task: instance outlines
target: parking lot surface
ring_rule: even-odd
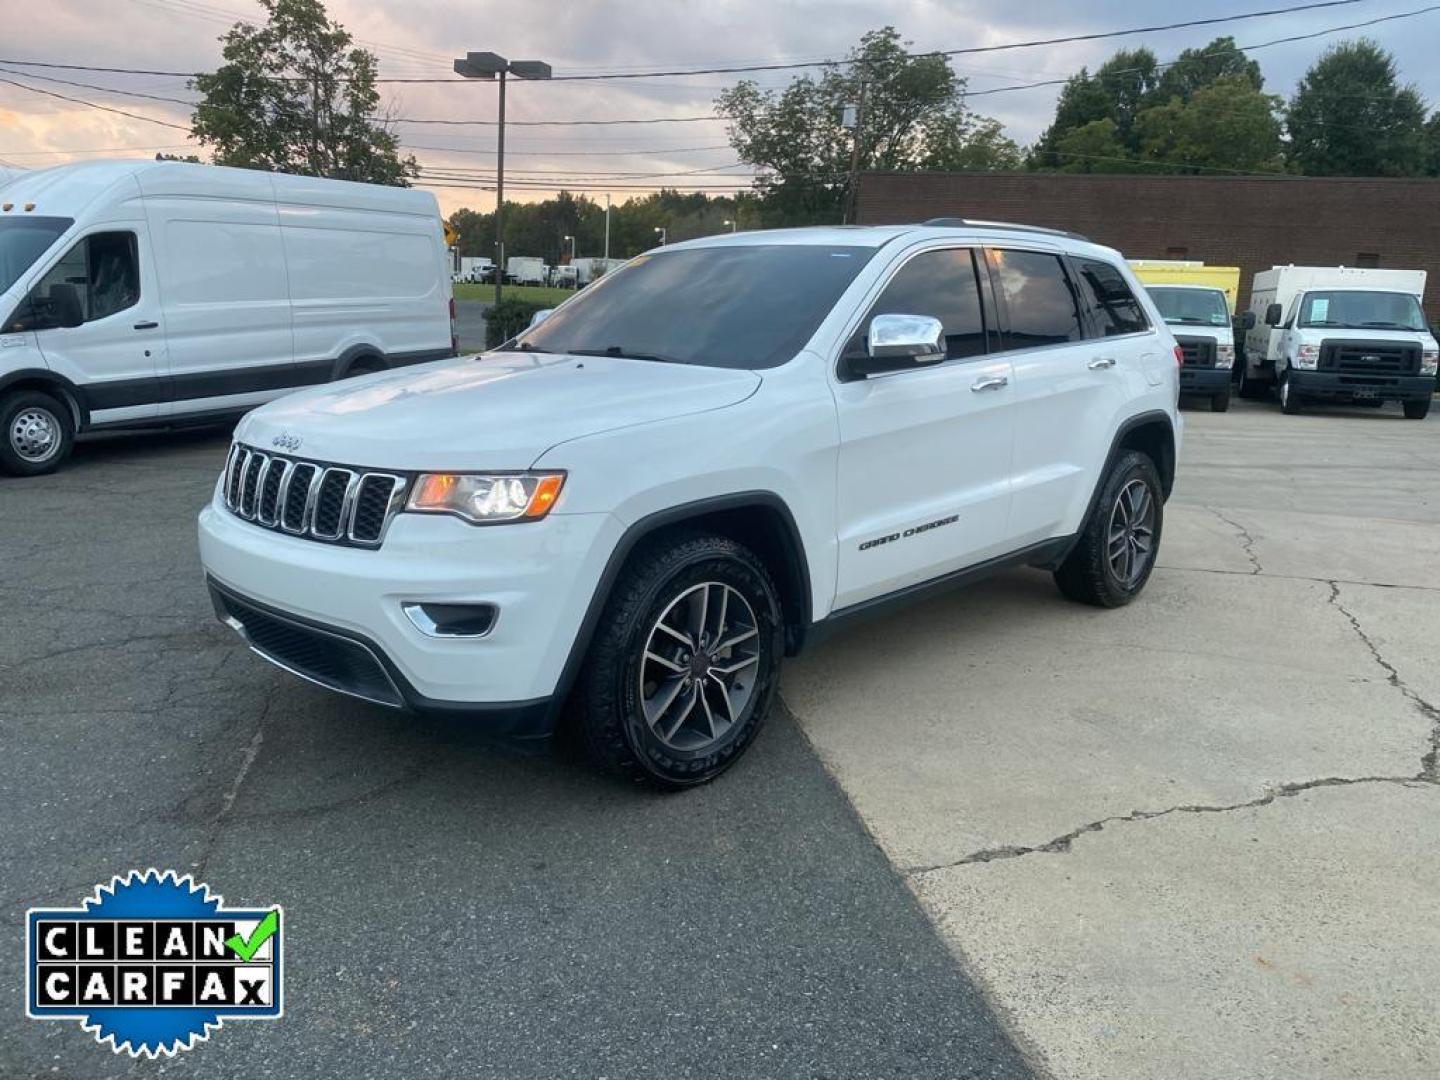
[[[407,1077],[1021,1077],[1030,1073],[990,1011],[785,713],[775,717],[748,758],[721,783],[681,796],[660,796],[619,786],[572,761],[490,745],[462,722],[428,722],[334,696],[265,665],[214,620],[197,563],[193,521],[222,466],[229,434],[213,431],[86,440],[63,473],[28,481],[0,480],[0,740],[0,789],[7,793],[0,831],[6,978],[0,981],[0,1076]],[[192,872],[233,905],[283,905],[288,935],[286,1015],[274,1023],[232,1023],[190,1054],[153,1062],[113,1056],[70,1021],[27,1021],[20,977],[24,912],[29,905],[73,906],[110,875],[151,866]]]
[[[1440,665],[1440,424],[1402,421],[1397,411],[1321,410],[1290,418],[1271,405],[1238,402],[1230,414],[1187,413],[1188,433],[1156,570],[1145,594],[1130,607],[1108,613],[1061,603],[1046,576],[1029,570],[935,601],[831,641],[787,669],[785,700],[875,836],[1041,1068],[1061,1077],[1433,1077],[1440,1069]]]

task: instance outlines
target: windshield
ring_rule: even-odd
[[[1300,311],[1298,326],[1363,329],[1383,329],[1422,332],[1427,329],[1418,299],[1411,294],[1382,291],[1331,290],[1306,292]]]
[[[875,248],[795,244],[709,247],[644,255],[605,277],[504,348],[575,354],[607,355],[737,369],[761,369],[785,363],[801,349],[847,287],[875,252]]]
[[[1223,291],[1213,289],[1148,287],[1147,291],[1155,302],[1166,324],[1218,326],[1229,326],[1230,318]]]
[[[57,217],[37,217],[28,216],[19,218],[0,218],[0,293],[8,290],[73,223],[72,219]]]

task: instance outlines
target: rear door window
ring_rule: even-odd
[[[1009,249],[992,249],[990,255],[1005,313],[1004,348],[1012,350],[1062,344],[1081,340],[1084,336],[1076,295],[1060,256],[1051,253]]]
[[[1143,332],[1150,327],[1143,308],[1118,269],[1110,264],[1099,260],[1077,259],[1073,264],[1078,272],[1082,294],[1089,312],[1095,335],[1105,337]]]
[[[887,285],[866,316],[852,349],[863,351],[865,335],[871,319],[880,314],[903,314],[929,316],[939,320],[944,328],[948,360],[986,354],[986,332],[974,255],[968,247],[925,252],[915,256],[905,263]]]

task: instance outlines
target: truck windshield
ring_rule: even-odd
[[[1224,326],[1229,325],[1230,319],[1224,293],[1219,290],[1194,288],[1147,287],[1147,291],[1155,302],[1165,322],[1169,324]]]
[[[58,217],[42,217],[27,216],[15,218],[0,218],[0,293],[8,290],[73,223],[73,219]]]
[[[616,356],[749,370],[778,366],[798,353],[876,249],[870,247],[799,244],[756,245],[695,248],[644,255],[600,279],[538,326],[527,331],[504,348],[528,351]]]
[[[1422,332],[1427,329],[1418,299],[1410,294],[1384,291],[1333,290],[1307,292],[1302,303],[1298,323],[1302,327],[1364,329],[1383,329]]]

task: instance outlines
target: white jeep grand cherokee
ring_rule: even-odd
[[[1072,234],[946,218],[925,225],[741,233],[667,246],[612,272],[496,351],[297,393],[253,411],[239,425],[225,471],[199,521],[201,552],[218,614],[263,657],[319,685],[389,706],[474,713],[512,736],[552,733],[566,702],[592,756],[607,766],[669,788],[707,782],[733,763],[751,742],[775,698],[781,661],[822,632],[901,600],[1019,563],[1051,569],[1066,597],[1111,608],[1140,592],[1153,567],[1181,435],[1175,339],[1119,255]]]

